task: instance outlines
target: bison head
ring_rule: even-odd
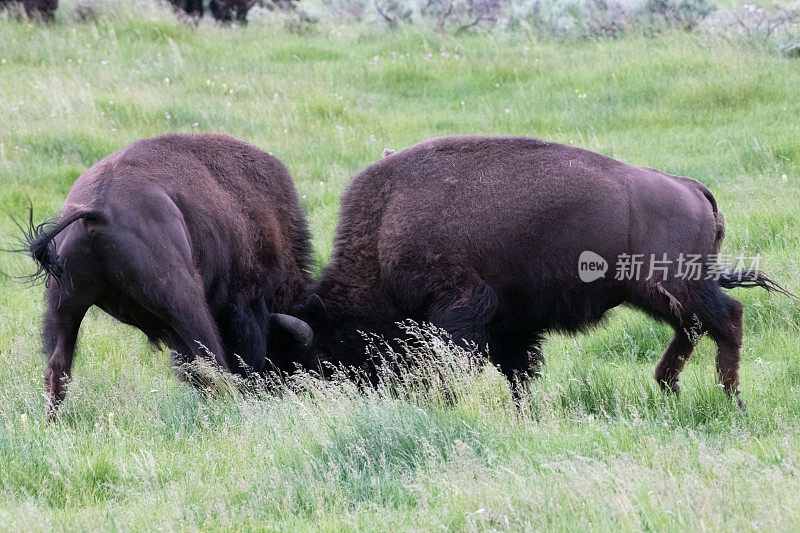
[[[293,372],[298,367],[318,372],[326,361],[340,365],[358,367],[364,363],[366,343],[362,331],[368,331],[372,329],[360,321],[356,324],[327,308],[318,295],[313,293],[302,298],[300,302],[292,308],[291,315],[273,314],[270,323],[269,353],[268,357],[277,368],[286,372]]]

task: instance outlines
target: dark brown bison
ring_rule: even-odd
[[[264,370],[270,324],[297,320],[280,314],[307,287],[310,251],[309,234],[289,172],[279,160],[246,143],[222,135],[168,135],[134,143],[96,163],[74,183],[59,217],[27,231],[25,248],[39,264],[39,273],[47,278],[43,339],[45,352],[49,356],[46,384],[51,418],[65,395],[79,327],[87,310],[94,305],[123,322],[141,329],[153,343],[166,345],[185,361],[211,353],[221,368],[244,372],[241,361],[256,373]]]
[[[252,0],[210,0],[208,7],[213,17],[217,20],[223,22],[231,22],[235,18],[238,22],[242,23],[246,22],[248,12],[255,2]],[[202,0],[169,0],[175,7],[193,17],[202,18],[204,11],[204,4]]]
[[[598,322],[609,309],[625,303],[673,326],[674,339],[656,368],[656,379],[663,388],[678,392],[678,376],[701,334],[708,332],[718,345],[717,369],[726,391],[736,393],[742,333],[742,305],[720,289],[756,285],[772,290],[784,291],[765,276],[754,271],[737,272],[709,265],[720,247],[724,231],[723,220],[711,191],[696,180],[627,165],[590,151],[529,138],[448,137],[429,141],[384,158],[354,178],[343,195],[332,261],[291,312],[313,328],[313,345],[303,329],[295,332],[311,348],[295,350],[294,360],[313,369],[322,362],[369,367],[361,331],[381,334],[390,339],[401,334],[395,324],[405,319],[428,322],[449,332],[455,340],[488,348],[489,358],[514,383],[525,380],[538,366],[543,335],[551,331],[576,332]],[[649,277],[646,262],[638,276],[608,274],[582,282],[579,266],[599,268],[604,260],[614,265],[617,258],[654,258],[668,269]],[[680,275],[681,258],[690,257],[702,267],[698,276]]]
[[[58,0],[0,0],[0,10],[13,5],[20,6],[27,17],[35,19],[40,18],[46,21],[53,21],[55,12],[58,7]]]
[[[192,17],[202,18],[204,11],[203,0],[169,0],[174,6]]]
[[[224,22],[229,22],[235,19],[241,23],[247,22],[247,15],[254,3],[253,0],[211,0],[209,4],[209,8],[215,19]]]

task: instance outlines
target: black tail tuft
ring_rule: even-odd
[[[733,271],[733,270],[721,275],[719,279],[719,283],[722,288],[729,289],[740,287],[748,288],[753,287],[760,287],[770,292],[775,292],[791,298],[798,299],[795,295],[784,288],[763,273],[756,270]]]
[[[59,281],[63,273],[63,260],[57,255],[55,244],[53,240],[58,234],[71,224],[80,219],[97,217],[99,213],[92,211],[83,211],[75,213],[62,219],[58,218],[49,219],[37,225],[33,222],[33,211],[32,206],[29,210],[28,222],[24,225],[14,218],[14,222],[21,231],[21,235],[18,239],[21,247],[10,251],[24,253],[33,258],[37,265],[37,270],[33,274],[22,277],[23,280],[33,283],[43,280],[52,279]]]

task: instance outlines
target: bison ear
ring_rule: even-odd
[[[307,323],[300,319],[290,315],[275,313],[270,316],[272,326],[277,327],[292,338],[303,351],[308,350],[311,346],[313,342],[314,336],[313,330]]]

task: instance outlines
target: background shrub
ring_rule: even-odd
[[[711,0],[646,0],[644,7],[647,16],[656,20],[662,20],[672,27],[689,30],[695,28],[700,21],[712,13],[717,10],[717,5]]]
[[[775,4],[762,6],[754,4],[745,4],[729,10],[721,11],[706,21],[705,29],[728,40],[743,40],[748,42],[782,48],[787,53],[796,55],[800,45],[800,2],[787,5]]]

